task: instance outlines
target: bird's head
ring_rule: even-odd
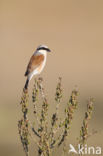
[[[45,45],[41,45],[37,47],[37,51],[41,51],[50,52],[52,51]]]

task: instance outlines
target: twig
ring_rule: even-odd
[[[53,145],[55,142],[54,134],[55,134],[59,131],[60,127],[60,123],[58,127],[57,123],[58,119],[59,108],[62,96],[62,87],[61,82],[62,80],[60,76],[59,79],[56,89],[55,98],[56,104],[57,102],[56,107],[56,112],[52,115],[51,126],[51,130],[49,136],[50,134],[50,140],[51,138],[50,143],[51,141],[51,147],[53,147]]]
[[[39,90],[38,86],[39,88],[38,83],[38,81],[35,77],[34,89],[33,87],[32,95],[32,99],[34,110],[33,112],[37,120],[39,126],[40,125],[40,121],[38,112],[36,104],[38,101]]]
[[[48,104],[48,103],[47,99],[45,95],[43,86],[42,84],[43,80],[44,79],[40,78],[38,80],[38,87],[40,91],[43,103],[42,105],[41,116],[40,121],[41,125],[40,123],[40,128],[38,130],[40,134],[40,138],[39,143],[41,147],[41,149],[39,146],[38,154],[42,156],[42,155],[44,156],[48,155],[46,156],[49,156],[51,151],[50,150],[49,143],[48,139],[49,139],[47,131],[48,124],[47,119]]]
[[[29,152],[28,148],[29,142],[28,135],[29,137],[29,127],[27,115],[28,111],[28,92],[24,90],[23,89],[23,94],[22,95],[20,105],[21,103],[23,116],[22,118],[19,122],[18,120],[18,128],[21,141],[25,152],[26,156],[29,156]]]
[[[65,139],[68,135],[68,130],[69,132],[71,122],[73,118],[73,115],[74,111],[77,107],[78,101],[77,103],[78,91],[77,90],[73,90],[72,93],[72,94],[69,101],[67,105],[67,109],[65,109],[65,113],[66,115],[64,125],[64,131],[62,135],[62,137],[59,143],[58,142],[58,146],[59,146],[63,143]]]
[[[89,136],[88,131],[89,120],[91,119],[93,109],[93,105],[94,99],[92,98],[90,98],[87,104],[87,111],[85,112],[85,116],[83,122],[83,124],[80,131],[80,136],[79,143],[82,145],[80,146],[84,145],[87,140],[88,136]]]

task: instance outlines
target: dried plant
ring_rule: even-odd
[[[21,141],[26,155],[27,156],[29,155],[29,151],[28,148],[29,142],[28,138],[29,134],[29,128],[28,130],[29,127],[27,115],[28,113],[28,92],[25,92],[23,89],[23,93],[20,104],[21,104],[22,108],[22,112],[23,114],[22,119],[18,121],[18,128]]]
[[[43,85],[43,79],[41,78],[37,78],[39,79],[35,79],[32,95],[33,112],[34,116],[33,125],[27,116],[28,114],[28,105],[29,101],[28,90],[23,90],[23,92],[20,103],[22,107],[22,114],[23,114],[22,118],[18,123],[18,128],[20,137],[25,153],[26,156],[30,155],[29,154],[29,146],[30,136],[36,144],[38,148],[38,155],[41,156],[50,156],[52,153],[53,149],[54,149],[64,143],[65,145],[65,142],[68,137],[73,117],[74,112],[77,108],[78,104],[78,90],[76,89],[73,90],[69,99],[67,103],[67,105],[64,111],[64,118],[62,119],[59,118],[59,109],[61,102],[62,104],[63,91],[62,84],[62,80],[63,79],[59,78],[56,88],[55,98],[56,108],[55,112],[52,115],[50,120],[48,120],[48,112],[49,106],[48,102]],[[85,117],[83,121],[83,125],[81,129],[80,140],[79,140],[81,144],[84,144],[87,139],[88,131],[88,122],[91,116],[93,106],[93,102],[91,98],[87,106],[87,112],[85,113]],[[41,109],[42,110],[38,109],[38,102],[40,105],[40,97],[42,100]],[[37,122],[37,127],[35,126],[35,122]]]
[[[87,104],[87,111],[85,112],[85,116],[83,122],[83,124],[80,131],[80,137],[79,142],[81,146],[85,144],[87,140],[87,139],[89,136],[88,128],[89,122],[90,118],[91,119],[93,108],[93,102],[94,102],[93,98],[90,98]]]

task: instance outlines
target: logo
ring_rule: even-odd
[[[82,154],[97,154],[98,155],[102,153],[101,147],[97,146],[99,147],[94,147],[92,146],[88,147],[86,143],[84,146],[79,144],[78,145],[77,149],[75,149],[75,148],[71,143],[69,146],[70,148],[68,152],[69,153]]]

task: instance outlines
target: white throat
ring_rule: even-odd
[[[47,55],[47,51],[45,50],[40,50],[38,51],[41,55],[42,53],[45,57]]]

